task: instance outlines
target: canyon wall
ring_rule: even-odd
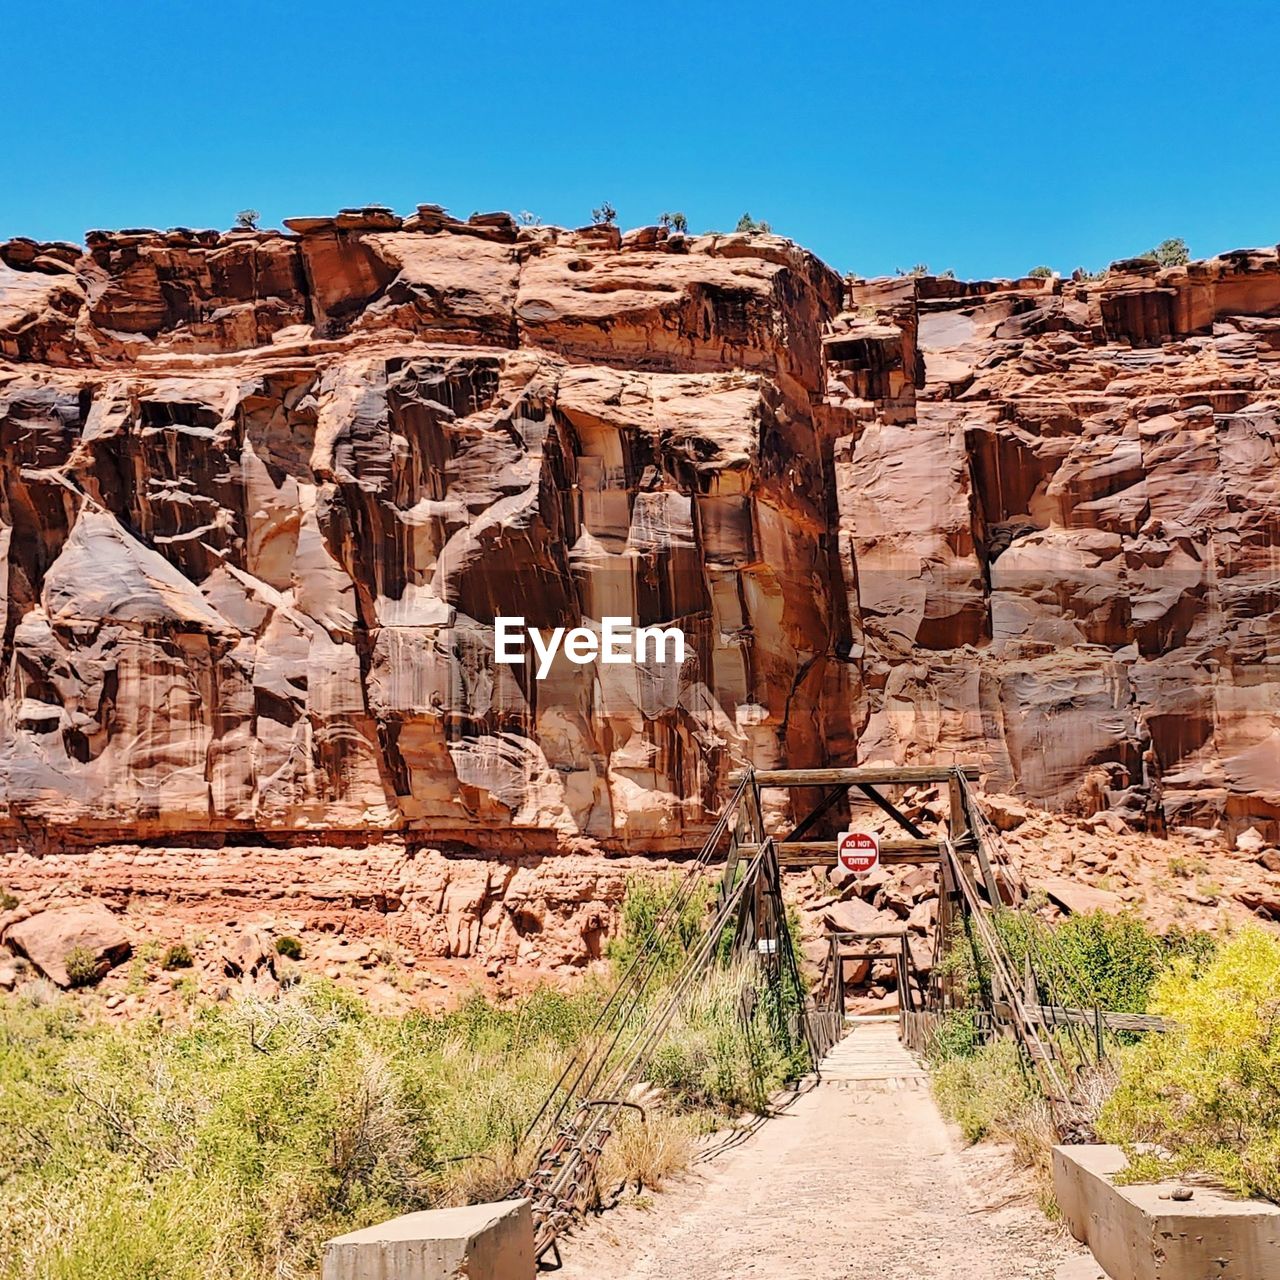
[[[1093,281],[846,280],[781,237],[519,227],[504,214],[459,221],[424,205],[407,220],[376,208],[288,221],[289,232],[93,231],[85,248],[17,239],[0,246],[0,521],[5,609],[0,664],[0,826],[28,841],[156,840],[220,833],[247,840],[319,831],[338,841],[391,830],[490,853],[679,849],[697,844],[738,764],[952,761],[983,764],[989,787],[1077,813],[1113,808],[1137,824],[1280,828],[1280,469],[1277,457],[1280,258],[1264,250],[1163,271],[1132,261]],[[683,628],[691,643],[685,664],[555,665],[548,678],[493,662],[493,618],[516,612],[538,627],[596,625],[608,614]]]

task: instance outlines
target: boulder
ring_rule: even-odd
[[[273,940],[265,930],[251,925],[242,930],[223,951],[222,959],[225,976],[240,980],[242,984],[259,989],[273,990],[277,984],[275,960],[276,954]]]
[[[903,923],[895,914],[879,910],[861,899],[855,898],[832,904],[823,910],[822,919],[828,932],[849,933],[901,931]]]
[[[1035,881],[1033,887],[1042,889],[1054,903],[1069,914],[1083,914],[1097,910],[1112,913],[1121,912],[1125,903],[1118,893],[1100,889],[1067,878],[1043,877]]]
[[[999,831],[1016,831],[1032,814],[1029,809],[1011,796],[991,795],[982,797],[982,810]]]
[[[87,953],[96,969],[96,981],[129,956],[131,949],[129,937],[119,919],[102,902],[86,901],[40,911],[8,928],[4,937],[10,947],[22,954],[44,975],[63,988],[76,985],[66,963],[73,953]],[[83,985],[85,977],[79,976],[77,982]]]
[[[1256,853],[1263,848],[1267,842],[1258,830],[1254,827],[1250,827],[1236,835],[1235,846],[1237,851],[1248,853]]]

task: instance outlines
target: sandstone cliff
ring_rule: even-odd
[[[444,847],[497,853],[603,848],[662,851],[695,845],[736,763],[969,760],[986,765],[988,786],[1055,809],[1116,809],[1138,823],[1280,830],[1280,467],[1280,257],[1247,251],[1169,271],[1127,262],[1097,281],[847,281],[781,237],[519,228],[504,214],[457,221],[425,205],[407,220],[376,209],[289,221],[290,232],[90,232],[86,248],[16,239],[0,247],[0,519],[6,610],[0,665],[0,817],[22,840],[156,839],[178,834],[406,831]],[[492,661],[492,620],[506,611],[549,627],[620,614],[684,627],[694,649],[683,668],[557,665],[547,681]]]

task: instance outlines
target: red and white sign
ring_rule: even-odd
[[[856,831],[844,831],[838,836],[837,855],[839,867],[855,874],[866,874],[880,864],[880,849],[879,838],[875,834]]]

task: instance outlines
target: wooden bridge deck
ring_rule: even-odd
[[[819,1066],[823,1083],[847,1088],[868,1087],[889,1089],[927,1086],[927,1071],[899,1040],[897,1017],[889,1018],[852,1018],[849,1033],[833,1046]]]

